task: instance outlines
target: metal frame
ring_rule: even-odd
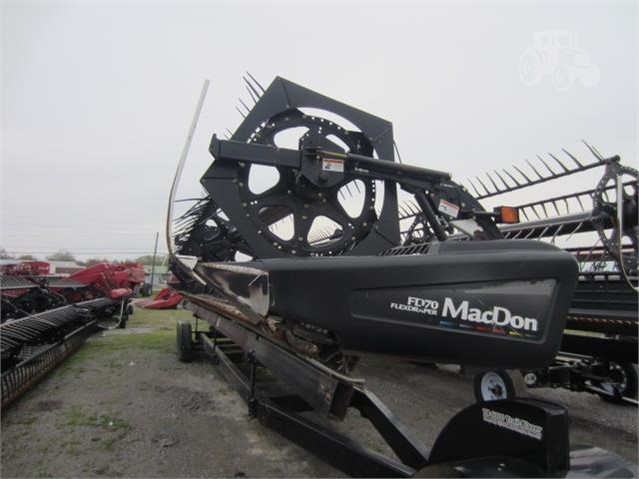
[[[190,302],[189,307],[197,317],[204,319],[212,325],[212,333],[195,331],[194,335],[204,352],[220,366],[219,370],[247,402],[250,415],[303,447],[311,450],[325,461],[348,474],[363,477],[410,477],[419,469],[427,465],[429,452],[375,395],[353,383],[329,374],[285,350],[263,337],[206,308]],[[380,434],[402,462],[389,458],[331,430],[319,423],[298,415],[302,412],[313,411],[326,418],[343,418],[349,408],[357,409]],[[282,383],[268,387],[257,378],[261,367],[274,373]]]
[[[480,404],[471,405],[453,417],[442,431],[430,450],[423,445],[375,395],[361,386],[358,381],[324,369],[309,361],[284,349],[249,326],[241,324],[227,316],[228,311],[191,301],[187,304],[196,318],[204,320],[211,326],[207,332],[195,330],[189,338],[189,348],[201,351],[219,366],[218,370],[246,401],[249,415],[343,472],[356,477],[412,477],[420,471],[435,477],[447,474],[488,477],[498,469],[506,476],[527,477],[563,474],[571,468],[571,457],[577,457],[573,472],[584,472],[582,452],[569,452],[568,419],[565,409],[557,405],[532,400],[496,401],[487,406]],[[322,422],[327,418],[343,418],[350,408],[357,410],[374,427],[397,456],[398,460],[369,449],[357,441],[336,432]],[[537,440],[493,425],[483,419],[486,407],[498,414],[519,418],[542,427],[544,433]],[[606,452],[601,465],[604,469],[633,467],[628,462]],[[313,412],[316,419],[300,413]],[[180,329],[178,325],[178,344],[181,344]],[[597,448],[591,455],[602,454]]]

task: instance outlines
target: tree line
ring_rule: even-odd
[[[72,261],[84,266],[91,266],[102,262],[121,263],[132,261],[131,259],[111,260],[104,258],[96,257],[83,260],[78,260],[72,252],[66,249],[61,249],[49,255],[44,258],[49,261]],[[9,252],[7,252],[5,248],[0,247],[0,259],[13,259],[29,261],[36,261],[41,259],[29,254],[14,255]],[[133,261],[147,265],[153,265],[153,255],[143,255],[133,260]],[[157,266],[162,265],[165,261],[165,255],[157,254],[155,263]]]

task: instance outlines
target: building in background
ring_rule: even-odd
[[[50,274],[55,275],[70,275],[82,270],[86,267],[78,265],[75,261],[47,261],[50,265]]]
[[[156,265],[154,273],[153,283],[152,287],[156,287],[163,286],[166,284],[168,277],[170,273],[168,270],[168,266],[164,265]],[[145,277],[145,282],[150,284],[151,282],[152,265],[144,265]]]

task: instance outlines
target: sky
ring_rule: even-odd
[[[466,3],[268,2],[2,2],[2,117],[0,246],[11,252],[42,257],[64,247],[79,257],[131,258],[152,252],[156,232],[160,232],[159,252],[166,251],[163,232],[170,186],[204,79],[209,77],[211,84],[177,197],[200,196],[199,178],[212,160],[207,149],[212,134],[235,128],[241,119],[235,108],[238,96],[247,99],[241,76],[249,70],[265,87],[278,75],[391,121],[404,163],[448,171],[458,180],[566,148],[581,159],[591,158],[580,140],[586,139],[606,155],[620,154],[623,163],[637,168],[638,136],[638,33],[637,3],[591,2]],[[520,75],[520,60],[527,49],[535,49],[535,32],[564,31],[587,56],[581,58],[590,73],[576,73],[572,87],[558,90],[548,74],[532,87]],[[585,175],[553,188],[595,187],[597,177]],[[592,64],[600,74],[592,77]]]

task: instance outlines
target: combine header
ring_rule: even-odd
[[[0,278],[0,297],[2,301],[2,322],[0,326],[0,343],[2,370],[0,377],[3,409],[38,381],[78,347],[90,333],[97,329],[98,321],[118,315],[118,327],[125,328],[131,308],[129,301],[133,293],[130,286],[139,282],[140,275],[130,272],[131,266],[112,265],[104,263],[86,269],[66,278],[48,277],[48,264],[42,263],[36,270],[27,265],[4,269]]]
[[[559,406],[526,399],[510,399],[472,406],[454,416],[429,452],[352,373],[360,355],[373,354],[412,360],[460,363],[486,371],[508,369],[539,370],[552,363],[563,345],[562,338],[568,317],[580,322],[573,296],[579,276],[590,271],[582,255],[538,240],[587,230],[586,219],[593,221],[591,230],[607,238],[599,254],[608,254],[621,268],[614,277],[626,282],[636,281],[636,241],[629,246],[620,242],[637,223],[624,201],[610,201],[610,191],[619,191],[619,172],[635,174],[619,166],[619,158],[604,159],[594,151],[596,159],[569,167],[560,161],[534,178],[518,169],[521,179],[508,171],[490,176],[492,188],[471,192],[448,173],[395,162],[392,123],[277,77],[266,90],[249,75],[245,84],[255,106],[244,107],[242,124],[224,140],[213,135],[209,151],[215,159],[200,180],[208,195],[194,203],[178,220],[172,221],[175,193],[189,145],[185,149],[171,193],[167,231],[174,285],[196,315],[209,324],[209,331],[192,331],[189,323],[178,324],[178,356],[184,361],[200,350],[212,357],[249,403],[249,413],[347,472],[359,476],[408,477],[419,471],[424,475],[511,475],[615,474],[636,473],[636,467],[599,449],[569,451],[567,411]],[[602,166],[607,174],[592,196],[600,199],[597,212],[545,221],[543,226],[531,221],[521,224],[517,215],[549,208],[545,203],[486,209],[478,200]],[[377,429],[399,459],[386,458],[299,412],[314,411],[316,416],[343,420],[349,408],[357,409]],[[637,205],[636,174],[627,203]],[[191,131],[191,138],[204,100],[204,90]],[[597,459],[599,472],[587,469]]]

